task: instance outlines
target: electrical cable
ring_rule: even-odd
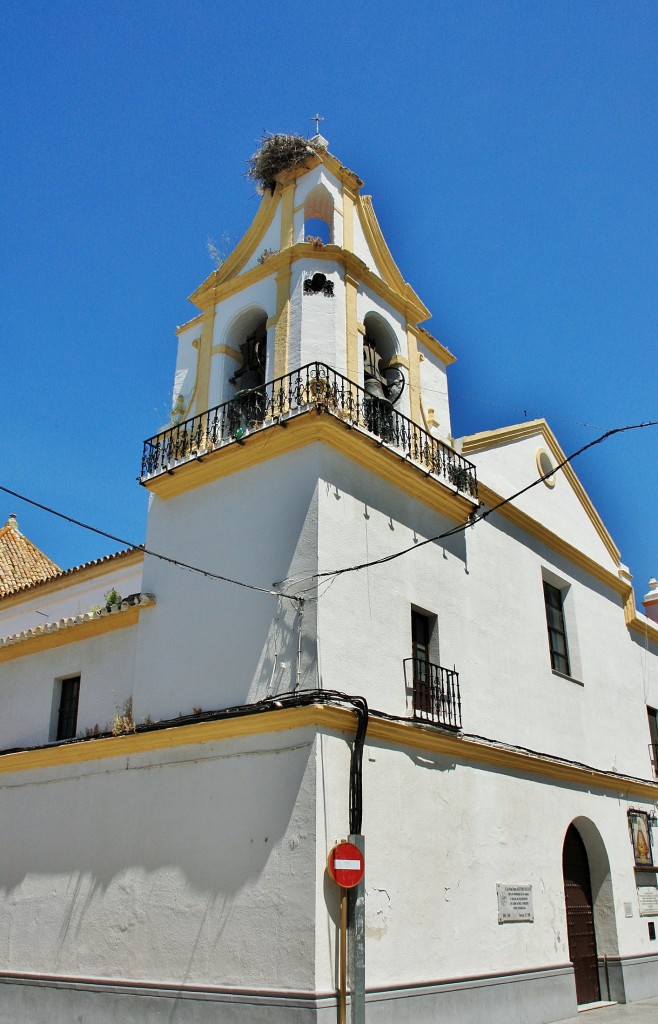
[[[332,577],[336,578],[347,573],[355,572],[392,561],[424,546],[463,532],[487,518],[494,512],[509,504],[531,489],[552,476],[578,456],[614,435],[628,431],[658,426],[658,419],[611,429],[578,449],[559,463],[548,472],[480,514],[472,513],[468,521],[438,535],[426,539],[401,550],[379,558],[354,565],[315,574],[304,579],[295,581],[296,585],[313,580],[319,580]],[[284,580],[282,585],[290,581]]]
[[[283,597],[296,603],[300,600],[294,595],[281,594],[276,590],[264,588],[195,566],[131,542],[53,509],[4,486],[0,484],[0,491],[27,503],[72,524],[104,537],[125,547],[142,550],[145,554],[165,562],[201,575],[207,578],[230,584],[278,598]]]

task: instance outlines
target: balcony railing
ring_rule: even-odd
[[[172,470],[181,463],[204,455],[231,443],[242,443],[252,433],[312,410],[324,411],[350,426],[375,437],[380,445],[388,447],[469,497],[477,500],[477,482],[475,466],[394,408],[386,401],[369,396],[364,389],[323,363],[312,363],[262,386],[239,393],[231,400],[161,432],[144,443],[141,476],[142,481]]]
[[[439,724],[457,729],[461,729],[461,702],[458,672],[417,658],[405,659],[405,674],[411,685],[413,713],[414,719]]]

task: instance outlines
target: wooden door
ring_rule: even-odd
[[[579,1005],[598,1001],[600,997],[596,941],[593,917],[593,906],[588,858],[582,838],[574,826],[570,826],[565,840],[563,852],[563,867],[568,936],[570,958],[574,966],[577,1000]]]

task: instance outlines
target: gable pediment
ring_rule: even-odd
[[[540,479],[550,468],[564,462],[566,456],[546,421],[541,419],[462,438],[462,453],[476,464],[481,485],[504,499],[534,484],[512,501],[513,506],[539,525],[606,569],[617,574],[621,563],[620,552],[570,463],[559,469],[546,482]]]

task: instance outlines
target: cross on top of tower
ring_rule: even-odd
[[[315,126],[316,130],[315,133],[316,135],[320,134],[319,131],[319,122],[325,119],[317,113],[309,119],[315,121]]]

